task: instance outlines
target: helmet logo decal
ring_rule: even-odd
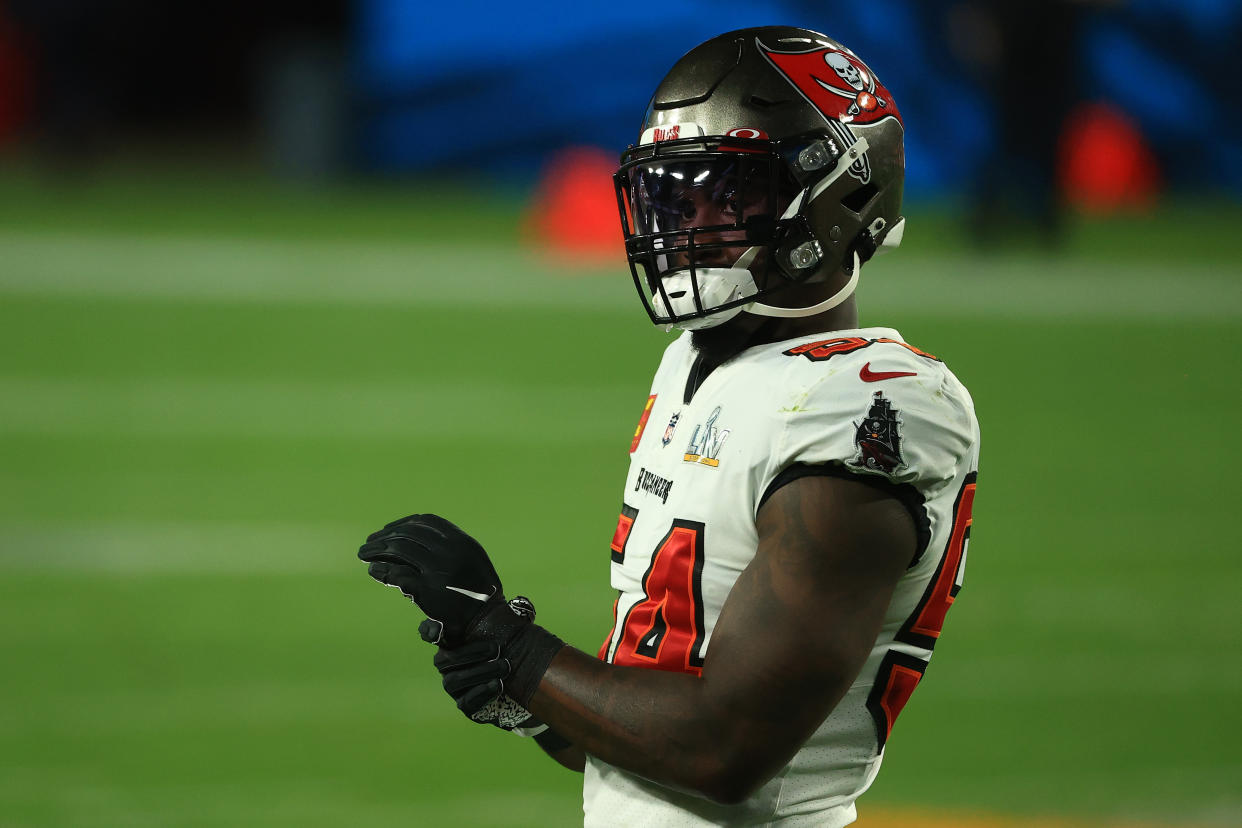
[[[781,73],[824,118],[829,128],[846,149],[857,140],[851,125],[864,126],[891,116],[901,122],[901,118],[891,94],[876,78],[869,68],[851,52],[822,45],[809,51],[787,52],[773,50],[756,39],[756,47],[774,68]],[[861,184],[871,180],[870,159],[864,154],[849,167],[849,174]]]
[[[689,122],[670,124],[650,127],[645,130],[640,138],[639,144],[648,144],[700,136],[704,134],[702,128],[697,124]]]
[[[768,134],[760,129],[749,127],[737,127],[729,130],[726,134],[726,137],[731,137],[749,139],[761,139],[765,140],[769,138]]]
[[[868,67],[851,52],[822,46],[809,51],[789,52],[776,51],[756,41],[759,51],[830,122],[868,124],[889,116],[901,118],[891,94],[875,77]]]

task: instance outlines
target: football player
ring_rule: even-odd
[[[732,32],[699,45],[677,63],[653,94],[638,142],[624,153],[615,178],[630,270],[653,323],[685,331],[665,351],[630,448],[631,463],[610,551],[615,625],[597,656],[576,650],[534,622],[534,606],[524,597],[508,600],[487,552],[463,530],[437,515],[410,515],[371,535],[359,553],[375,579],[399,588],[425,611],[421,637],[439,645],[434,661],[449,695],[470,718],[532,735],[561,764],[583,771],[586,825],[847,825],[855,820],[855,801],[876,776],[895,720],[921,680],[963,577],[980,439],[971,397],[943,362],[885,327],[859,327],[854,291],[862,268],[876,253],[901,242],[904,124],[891,93],[852,51],[826,36],[801,28],[767,27]]]

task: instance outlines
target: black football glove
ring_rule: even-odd
[[[545,751],[554,754],[571,746],[570,742],[551,729],[505,693],[505,680],[511,671],[508,660],[502,657],[497,647],[487,641],[473,641],[455,649],[439,648],[433,662],[442,675],[445,690],[457,701],[459,708],[474,722],[493,725],[503,730],[525,737],[532,737]],[[519,598],[510,604],[527,599]]]
[[[475,540],[452,523],[438,516],[415,514],[387,524],[384,528],[370,535],[358,554],[360,559],[369,563],[368,574],[382,583],[398,588],[421,608],[432,623],[419,629],[430,642],[454,646],[464,641],[467,626],[486,610],[505,603],[501,582],[487,554]]]
[[[480,687],[487,688],[492,680],[500,683],[495,693],[479,689],[461,709],[471,716],[502,693],[525,709],[550,661],[564,644],[558,637],[533,624],[534,608],[528,600],[520,597],[506,603],[501,583],[486,552],[472,537],[450,522],[436,515],[413,515],[391,523],[370,536],[358,553],[359,558],[369,563],[368,573],[383,584],[397,587],[429,616],[418,628],[422,639],[451,649],[470,643],[486,643],[498,652],[492,672],[507,664],[505,675],[486,675]]]
[[[434,665],[441,674],[445,690],[465,715],[473,721],[492,725],[527,736],[532,736],[544,732],[547,728],[523,707],[504,693],[506,680],[512,672],[512,665],[502,655],[498,645],[488,640],[475,640],[453,649],[439,647],[434,659]],[[515,610],[524,612],[530,602],[520,597],[509,603]]]

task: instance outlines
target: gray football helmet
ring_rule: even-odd
[[[703,43],[682,57],[659,85],[648,106],[639,141],[624,152],[614,178],[630,268],[640,296],[654,323],[684,329],[713,328],[744,310],[759,315],[789,317],[815,315],[843,301],[854,291],[861,266],[880,248],[899,245],[905,223],[900,214],[904,174],[904,127],[894,99],[867,65],[845,46],[814,31],[790,27],[761,27],[730,32]],[[791,284],[824,282],[841,269],[851,276],[845,286],[823,302],[799,309],[768,305],[760,301]]]

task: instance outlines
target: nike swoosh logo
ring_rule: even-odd
[[[453,586],[446,586],[446,589],[454,591],[458,593],[482,602],[486,602],[490,598],[490,594],[485,594]]]
[[[876,382],[889,379],[911,376],[917,376],[917,372],[900,372],[894,371],[890,372],[882,371],[878,371],[874,372],[870,370],[870,363],[868,362],[860,369],[859,376],[860,380],[864,382]]]

